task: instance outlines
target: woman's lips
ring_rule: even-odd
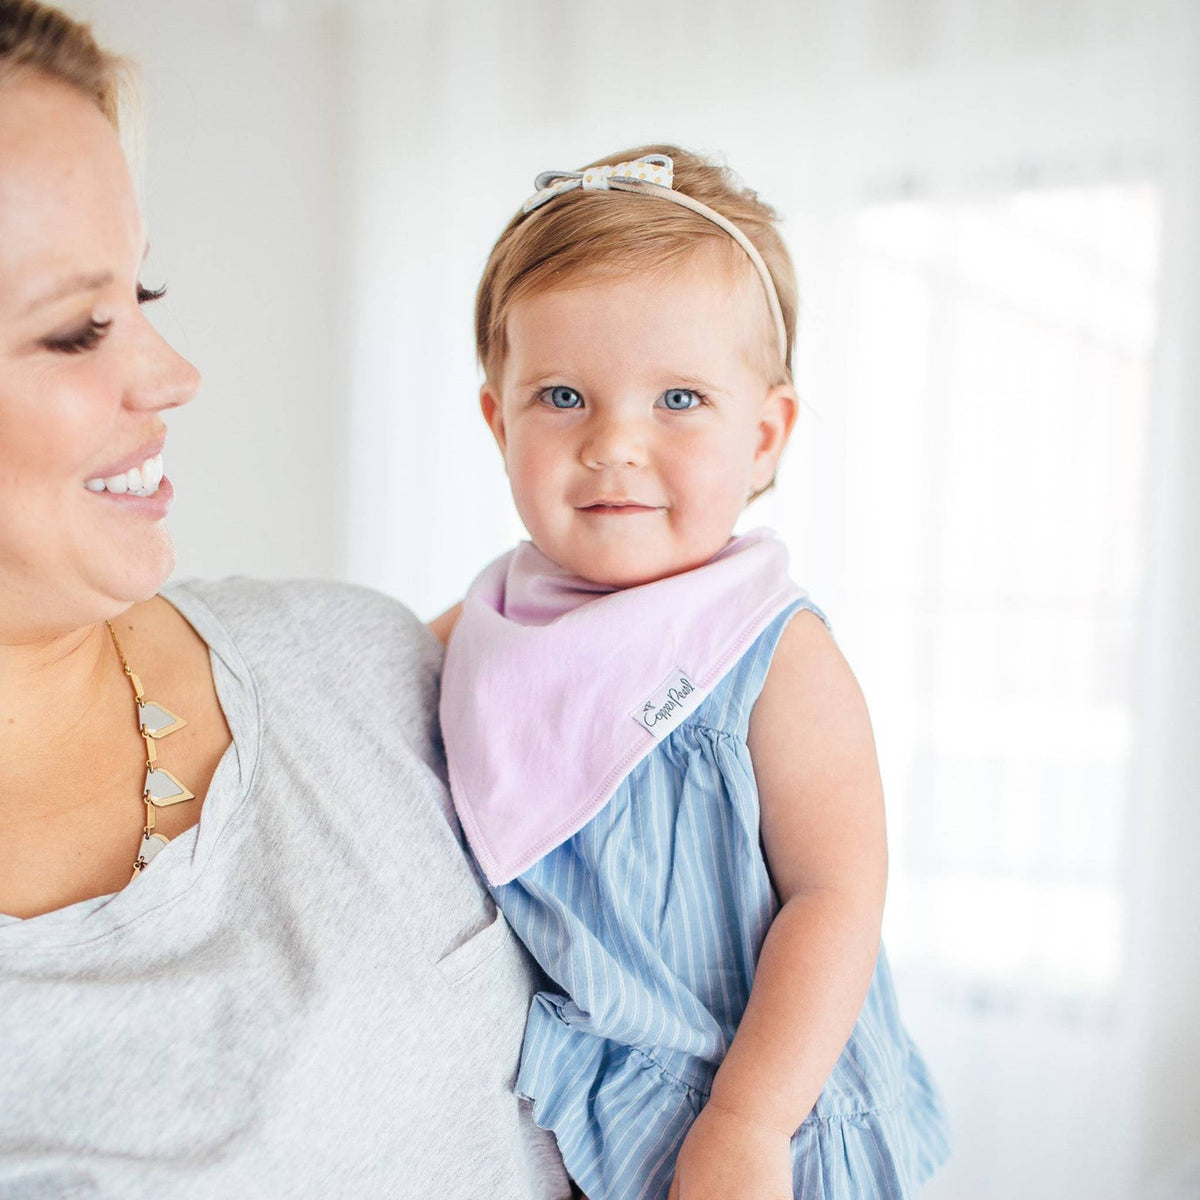
[[[106,477],[94,477],[84,480],[84,486],[88,491],[100,493],[105,492],[121,495],[128,493],[145,496],[153,494],[164,474],[162,456],[158,455],[149,459],[125,472]]]
[[[167,515],[173,503],[174,497],[174,489],[169,478],[163,476],[155,491],[149,495],[141,495],[130,493],[119,494],[106,491],[88,493],[98,501],[113,506],[120,512],[146,517],[153,520],[161,520]]]
[[[163,433],[116,461],[93,473],[92,478],[104,479],[127,473],[132,468],[139,468],[149,459],[161,457],[165,445],[166,435]]]

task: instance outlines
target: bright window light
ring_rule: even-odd
[[[1126,183],[1017,192],[986,201],[875,204],[858,216],[853,351],[846,424],[846,613],[878,726],[896,865],[887,937],[894,956],[928,967],[953,985],[1087,1003],[1112,1001],[1126,964],[1130,871],[1125,859],[1135,738],[1134,691],[1144,549],[1142,517],[1149,377],[1156,326],[1159,196],[1150,184]]]

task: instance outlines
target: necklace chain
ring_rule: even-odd
[[[157,702],[147,699],[140,679],[130,666],[111,622],[106,620],[105,624],[125,674],[130,681],[135,701],[135,712],[139,733],[144,742],[146,775],[142,799],[146,811],[141,843],[133,865],[132,878],[136,878],[169,840],[156,831],[157,809],[196,798],[194,794],[169,771],[157,764],[157,741],[184,727],[187,722]]]
[[[106,620],[105,625],[113,644],[122,666],[124,672],[128,677],[132,672],[115,631],[110,621]]]

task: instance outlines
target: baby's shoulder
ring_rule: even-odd
[[[876,774],[875,755],[869,714],[859,684],[825,622],[803,611],[781,631],[754,704],[748,731],[748,744],[758,776],[763,763],[782,764],[786,770],[800,769],[809,778],[823,775],[831,780]]]
[[[721,678],[696,714],[697,725],[745,739],[754,708],[770,676],[808,670],[812,662],[835,645],[826,616],[806,596],[788,606],[774,617],[749,643],[727,672]]]

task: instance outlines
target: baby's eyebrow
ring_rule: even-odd
[[[701,391],[717,393],[725,390],[714,383],[698,376],[683,373],[672,377],[673,385]]]
[[[516,386],[521,390],[537,385],[545,385],[553,381],[560,382],[569,377],[570,372],[552,370],[546,371],[542,370],[529,375],[516,381]]]

